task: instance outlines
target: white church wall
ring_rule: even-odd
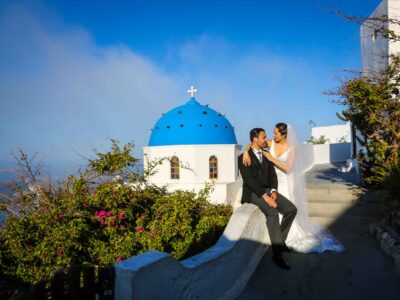
[[[228,197],[227,184],[225,183],[209,182],[212,183],[212,193],[211,191],[209,202],[215,204],[225,204],[230,200],[226,197]],[[193,191],[197,193],[201,190],[205,188],[205,182],[201,183],[180,183],[168,184],[166,185],[168,190],[171,191],[180,190]],[[162,184],[158,184],[156,185],[160,185]]]
[[[241,151],[241,145],[176,145],[172,146],[143,147],[144,153],[148,160],[155,160],[159,158],[177,156],[182,164],[190,169],[180,168],[180,179],[171,179],[170,168],[170,162],[166,161],[161,165],[157,167],[157,173],[150,178],[151,183],[161,186],[166,185],[170,191],[179,189],[184,190],[192,190],[197,192],[204,188],[206,182],[213,184],[213,191],[210,196],[210,202],[217,204],[233,202],[237,201],[241,195],[241,190],[238,192],[238,186],[241,185],[241,179],[238,172],[237,158]],[[209,179],[209,159],[212,155],[216,156],[218,160],[218,179]],[[235,184],[238,180],[239,184]]]
[[[163,157],[167,157],[178,156],[180,163],[181,163],[193,169],[197,168],[196,167],[195,150],[193,147],[183,146],[158,146],[156,147],[143,147],[145,159],[144,158],[145,168],[147,165],[146,160],[154,161]],[[197,175],[194,171],[184,168],[180,168],[180,179],[170,179],[170,165],[169,161],[165,161],[154,169],[158,172],[150,177],[150,182],[157,184],[164,184],[175,181],[177,183],[192,183],[197,182]]]
[[[143,147],[144,153],[149,160],[155,160],[156,158],[177,156],[182,164],[189,167],[191,169],[180,168],[180,179],[170,179],[170,163],[166,161],[156,169],[159,171],[151,178],[151,183],[204,183],[204,181],[211,181],[209,178],[209,160],[210,156],[215,155],[218,160],[218,175],[217,182],[224,182],[228,183],[237,180],[237,153],[240,152],[241,146],[237,145],[176,145],[172,146]]]

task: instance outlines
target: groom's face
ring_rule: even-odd
[[[255,137],[254,139],[255,143],[261,148],[265,147],[267,145],[266,134],[264,131],[261,131],[256,139]]]

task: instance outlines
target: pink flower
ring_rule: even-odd
[[[118,257],[114,260],[116,260],[116,262],[121,262],[123,259],[120,257]]]
[[[136,229],[136,233],[137,232],[143,231],[144,229],[145,228],[141,226],[137,226],[139,227],[136,227],[135,231]]]
[[[122,211],[122,212],[118,214],[118,216],[120,219],[124,219],[125,217],[125,211]]]
[[[60,255],[64,253],[64,250],[60,249],[57,249],[56,252],[57,255]]]
[[[102,211],[98,212],[98,216],[101,217],[106,215],[106,212],[104,210],[100,210]]]
[[[105,216],[109,217],[113,215],[109,212],[105,212]]]

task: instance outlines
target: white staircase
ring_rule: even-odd
[[[308,202],[308,210],[309,220],[320,224],[327,227],[335,226],[335,229],[344,230],[356,225],[366,224],[372,220],[381,218],[384,209],[383,202],[378,193],[371,193],[365,194],[365,190],[357,185],[357,175],[355,171],[345,174],[337,171],[338,166],[327,164],[316,166],[306,174],[307,186],[306,191]]]

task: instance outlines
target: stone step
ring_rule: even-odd
[[[346,202],[353,201],[357,200],[361,195],[362,197],[362,193],[363,192],[358,189],[350,190],[352,189],[345,189],[319,188],[318,189],[314,188],[307,188],[306,191],[307,199],[310,201],[317,200],[317,201],[321,200],[326,201],[341,201]]]
[[[345,234],[347,235],[356,232],[368,232],[368,227],[370,223],[377,222],[382,219],[376,219],[367,217],[353,216],[348,216],[344,215],[337,218],[330,217],[314,216],[309,217],[308,221],[312,223],[316,223],[330,230],[334,235],[338,233]]]
[[[319,201],[321,202],[313,201],[308,202],[308,207],[309,215],[316,215],[336,217],[342,215],[350,215],[367,216],[371,215],[371,211],[380,214],[384,208],[381,203],[368,203],[360,201],[347,202],[341,201]]]
[[[316,216],[311,216],[308,218],[309,222],[318,224],[328,229],[334,233],[341,232],[351,232],[351,229],[355,229],[357,228],[364,227],[367,231],[369,223],[373,222],[373,219],[369,217],[351,216],[343,215],[338,217]]]

